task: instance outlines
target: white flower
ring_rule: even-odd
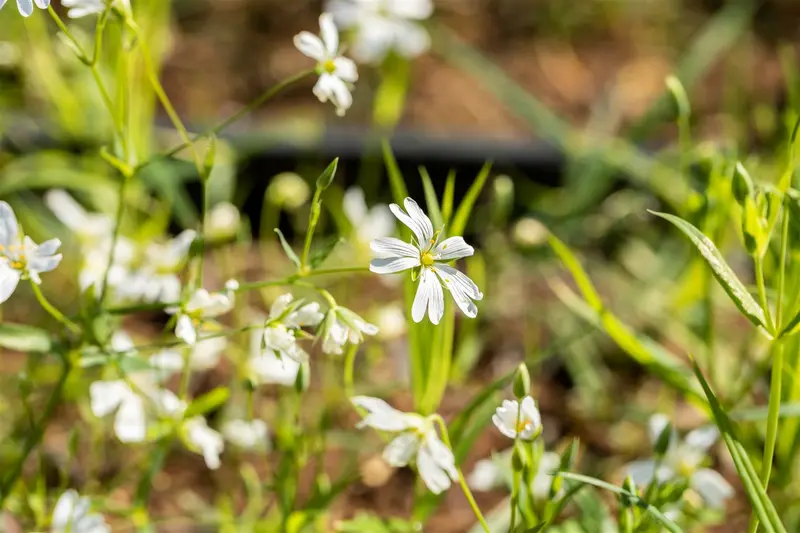
[[[93,15],[100,14],[106,10],[107,0],[62,0],[62,5],[69,8],[68,16],[73,19]],[[129,0],[115,0],[114,5],[126,13],[130,13],[130,5]]]
[[[128,383],[122,380],[114,380],[110,381],[95,381],[90,386],[91,409],[94,415],[100,418],[115,412],[114,427],[115,432],[120,441],[127,443],[142,442],[146,439],[146,423],[144,405],[142,398],[132,390]]]
[[[441,231],[434,232],[431,221],[411,198],[406,198],[404,202],[406,213],[396,204],[389,205],[393,214],[414,233],[415,241],[413,245],[391,237],[374,239],[371,244],[375,257],[370,264],[370,271],[380,274],[389,274],[412,269],[419,269],[419,284],[412,307],[412,317],[415,322],[421,322],[426,313],[433,324],[438,324],[444,313],[443,285],[449,290],[456,303],[466,316],[473,318],[477,315],[477,308],[473,300],[480,300],[484,297],[471,278],[444,263],[446,262],[473,255],[474,249],[466,243],[462,237],[451,237],[439,242]]]
[[[560,466],[561,460],[560,456],[556,453],[552,452],[545,452],[540,459],[537,472],[532,485],[532,491],[534,499],[538,501],[544,501],[548,498],[553,479],[553,472],[557,470]]]
[[[367,207],[363,190],[358,187],[351,187],[345,192],[342,205],[344,212],[351,224],[357,240],[365,245],[375,239],[391,236],[395,229],[395,220],[387,205],[379,204],[370,209]]]
[[[330,0],[325,8],[333,13],[336,20],[343,28],[353,28],[355,32],[355,40],[352,54],[361,62],[376,62],[381,60],[392,50],[405,57],[412,58],[426,52],[430,46],[430,38],[427,31],[418,23],[429,18],[433,11],[432,0]]]
[[[501,406],[497,408],[492,420],[496,427],[506,436],[512,439],[516,438],[518,433],[521,440],[532,440],[541,434],[541,419],[539,411],[532,397],[526,396],[522,401],[520,411],[520,404],[515,400],[504,400]],[[519,412],[519,423],[518,420],[518,410]]]
[[[36,6],[42,9],[47,9],[50,3],[50,0],[34,0],[34,2],[30,0],[17,0],[17,6],[19,11],[22,16],[26,17],[30,16],[33,12],[33,4],[35,1]],[[6,3],[7,0],[0,0],[0,9],[2,9]]]
[[[263,345],[265,350],[271,353],[280,360],[287,358],[301,363],[308,360],[308,354],[298,345],[294,331],[305,326],[316,326],[323,318],[319,304],[314,302],[300,306],[293,305],[293,295],[286,293],[275,300],[270,309],[270,313],[263,331]]]
[[[380,337],[384,339],[395,339],[403,336],[407,330],[407,324],[405,314],[402,307],[399,304],[393,303],[381,307],[374,316],[380,333]]]
[[[458,480],[458,474],[453,453],[441,440],[433,425],[432,419],[413,413],[403,413],[393,408],[381,399],[363,396],[357,396],[350,399],[355,406],[367,411],[366,415],[356,427],[371,427],[376,430],[400,433],[384,448],[383,459],[392,466],[399,467],[407,466],[415,457],[418,472],[423,481],[433,493],[438,494],[448,489],[453,481]]]
[[[684,479],[689,481],[689,486],[700,495],[710,508],[722,508],[726,499],[734,495],[733,488],[717,471],[699,467],[708,455],[708,451],[718,438],[718,430],[713,426],[706,426],[691,431],[681,440],[675,431],[671,430],[669,444],[663,458],[634,461],[628,465],[627,471],[637,485],[646,486],[656,479],[659,484],[675,479]],[[669,423],[669,418],[662,414],[657,414],[650,418],[649,432],[652,443],[655,444]]]
[[[249,421],[240,419],[226,421],[222,428],[222,433],[225,438],[232,443],[244,449],[254,449],[266,447],[268,435],[268,430],[267,426],[262,420],[254,419]]]
[[[89,499],[81,496],[74,490],[66,490],[59,498],[54,509],[51,524],[51,533],[110,533],[111,529],[106,523],[102,515],[89,513],[91,503]]]
[[[512,447],[490,458],[479,460],[467,480],[470,487],[478,491],[489,491],[505,487],[510,487],[512,479],[511,461]],[[532,483],[532,495],[535,501],[547,501],[553,478],[553,472],[560,467],[560,458],[558,454],[553,452],[544,452],[539,461],[537,472]]]
[[[239,210],[232,204],[228,202],[220,202],[212,207],[208,214],[204,230],[207,238],[213,241],[223,241],[235,237],[239,230],[241,223],[241,216]]]
[[[503,468],[498,464],[501,460],[505,463],[509,463],[507,467],[510,472],[510,453],[502,453],[497,457],[487,458],[477,461],[472,471],[467,478],[467,482],[470,488],[477,491],[486,492],[494,490],[506,486],[507,482]]]
[[[248,360],[249,375],[255,384],[275,384],[287,386],[291,386],[295,383],[301,364],[293,357],[278,357],[272,348],[264,349],[264,332],[260,330],[253,330],[251,334],[251,354]]]
[[[197,289],[191,296],[187,302],[180,307],[171,307],[166,309],[166,313],[177,315],[175,333],[178,338],[191,345],[197,342],[198,330],[202,328],[208,320],[222,315],[230,311],[234,305],[234,287],[226,284],[226,290],[222,292],[210,293],[205,289]]]
[[[324,12],[319,19],[321,34],[321,38],[306,31],[295,36],[294,43],[298,50],[307,56],[317,61],[317,70],[320,76],[313,90],[314,95],[322,102],[331,101],[336,108],[337,115],[343,116],[352,104],[351,84],[357,81],[358,77],[357,68],[352,60],[339,56],[339,34],[331,15]]]
[[[45,203],[61,222],[73,232],[82,244],[91,247],[105,240],[109,240],[106,246],[106,255],[108,255],[108,249],[114,228],[114,221],[105,214],[89,213],[70,195],[62,189],[55,189],[47,192],[44,196]],[[69,0],[64,0],[64,5],[66,6]]]
[[[194,371],[207,371],[217,366],[223,352],[227,346],[227,340],[223,337],[213,337],[201,340],[192,346],[188,358],[188,369]],[[151,356],[149,360],[151,366],[156,370],[157,378],[163,380],[175,373],[182,371],[186,363],[182,354],[179,350],[165,349]]]
[[[183,427],[188,447],[192,450],[203,455],[207,467],[211,469],[217,469],[221,465],[220,456],[224,449],[224,441],[221,435],[216,431],[208,427],[205,417],[197,416],[186,421]]]
[[[326,319],[323,335],[323,352],[328,354],[339,355],[343,354],[343,349],[346,344],[361,344],[364,340],[364,335],[376,335],[379,331],[376,326],[367,322],[355,313],[343,307],[337,307],[330,310]]]
[[[60,240],[52,239],[38,245],[27,236],[21,236],[20,229],[13,211],[8,203],[0,200],[0,303],[5,302],[12,295],[21,279],[26,278],[37,284],[41,284],[40,273],[52,271],[56,268],[62,259],[62,254],[55,254],[61,244]]]

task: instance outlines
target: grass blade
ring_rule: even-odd
[[[482,168],[456,211],[449,229],[449,235],[461,235],[464,230],[475,203],[487,180],[491,171],[492,163],[488,161]]]

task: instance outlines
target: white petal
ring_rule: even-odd
[[[670,423],[669,417],[661,413],[656,413],[651,416],[648,422],[648,434],[652,444],[656,444],[661,434]]]
[[[394,46],[399,54],[407,58],[414,58],[428,51],[431,44],[430,36],[427,30],[419,25],[414,23],[404,22],[399,22],[395,31]]]
[[[419,250],[410,244],[396,238],[387,237],[373,239],[370,243],[370,247],[377,258],[386,259],[402,257],[405,258],[415,258],[419,263],[420,254]]]
[[[329,98],[336,108],[337,115],[342,116],[349,110],[353,102],[353,98],[349,88],[343,80],[333,75],[323,74],[320,79],[327,76],[329,79],[327,83],[329,94]]]
[[[354,186],[347,189],[343,196],[342,205],[343,211],[354,228],[359,228],[366,220],[368,213],[368,209],[366,204],[364,192],[360,187]]]
[[[549,452],[545,452],[542,456],[539,463],[537,472],[534,478],[532,490],[535,500],[542,501],[548,497],[552,482],[553,477],[552,472],[557,469],[560,463],[560,458],[557,453]]]
[[[338,51],[339,43],[339,33],[334,22],[333,16],[329,13],[322,13],[319,18],[319,21],[322,41],[329,57],[334,57]]]
[[[446,265],[439,263],[434,263],[434,270],[439,277],[444,285],[448,289],[457,305],[466,316],[474,319],[477,315],[478,309],[472,299],[482,299],[482,294],[478,292],[479,298],[474,298],[475,294],[473,289],[477,289],[473,282],[466,276],[455,269]]]
[[[420,448],[417,458],[417,466],[418,472],[423,481],[430,490],[435,494],[439,494],[449,488],[453,477],[446,467],[443,465],[441,456],[433,455],[437,452],[430,447],[427,442]]]
[[[22,16],[27,17],[31,15],[33,11],[33,5],[31,0],[17,0],[18,9]]]
[[[146,425],[143,401],[139,396],[133,394],[124,400],[117,412],[114,425],[115,432],[120,441],[127,443],[144,441],[146,436]]]
[[[430,268],[423,268],[420,273],[420,277],[418,287],[412,307],[412,318],[417,323],[421,322],[427,309],[429,319],[433,324],[437,325],[443,315],[444,309],[443,291],[437,275]]]
[[[721,474],[713,470],[707,469],[700,469],[693,474],[690,480],[690,485],[704,500],[709,507],[714,508],[723,508],[726,500],[730,498],[734,495],[734,490]]]
[[[435,430],[431,429],[426,434],[423,444],[423,448],[427,450],[438,466],[444,470],[452,480],[458,479],[458,474],[455,463],[455,459],[452,451],[444,443],[439,437]]]
[[[521,416],[524,421],[528,421],[532,425],[534,430],[538,429],[541,425],[541,418],[540,413],[533,398],[527,395],[522,401],[521,408]]]
[[[371,260],[369,267],[371,272],[379,274],[390,274],[400,272],[414,268],[420,265],[420,261],[418,257],[414,258],[408,257],[395,257],[391,258],[378,258]]]
[[[467,478],[467,482],[470,488],[475,491],[486,492],[497,489],[502,487],[504,483],[504,479],[501,470],[492,458],[482,459],[476,462],[472,471]]]
[[[402,431],[408,429],[419,427],[422,422],[418,415],[404,413],[394,408],[382,399],[364,396],[356,396],[351,398],[351,402],[357,407],[369,412],[357,425],[359,428],[367,426],[382,431]]]
[[[474,255],[474,248],[466,243],[463,238],[457,236],[455,237],[450,237],[439,243],[431,252],[434,258],[438,261],[444,261],[444,262]]]
[[[21,273],[15,269],[11,268],[5,261],[0,261],[0,303],[7,301],[14,292],[21,278]]]
[[[282,315],[289,305],[293,300],[293,295],[290,293],[286,293],[276,298],[271,306],[269,316],[272,319],[276,319]]]
[[[400,18],[422,20],[427,19],[433,14],[433,2],[430,0],[385,0],[386,10],[393,15]]]
[[[13,210],[8,203],[0,200],[0,246],[7,247],[18,242],[19,238],[19,227]],[[1,252],[5,250],[0,250]]]
[[[46,9],[50,4],[50,0],[35,0],[36,5],[40,8],[42,9]]]
[[[507,437],[512,439],[516,437],[517,415],[518,417],[519,403],[515,400],[503,400],[502,404],[496,410],[492,418],[493,423],[501,433]]]
[[[65,226],[74,231],[86,227],[89,222],[89,218],[86,211],[72,196],[62,189],[55,189],[47,192],[44,196],[45,203],[48,207]]]
[[[631,476],[634,482],[637,486],[642,487],[649,485],[653,479],[655,474],[656,462],[651,459],[646,460],[640,460],[630,463],[627,467],[627,475]]]
[[[390,208],[395,216],[403,223],[411,229],[417,239],[418,245],[421,249],[428,246],[433,237],[433,227],[430,220],[419,207],[415,201],[409,197],[404,200],[405,212],[396,204],[391,204]]]
[[[382,455],[385,461],[390,465],[396,467],[402,467],[408,465],[411,460],[417,452],[419,445],[419,438],[413,433],[403,433],[392,440],[385,448]]]
[[[323,314],[320,310],[320,304],[317,302],[312,302],[301,307],[287,317],[286,318],[285,323],[288,327],[295,328],[318,325],[324,318]]]
[[[358,80],[358,73],[356,64],[350,59],[343,57],[338,57],[334,59],[335,69],[333,74],[345,82],[354,83]]]
[[[393,234],[395,229],[395,219],[387,205],[376,205],[369,213],[365,226],[359,228],[359,234],[363,236],[363,240],[368,241],[383,237],[387,237]]]
[[[131,396],[132,392],[129,386],[123,380],[114,380],[112,381],[95,381],[90,386],[90,404],[93,414],[98,417],[104,417],[112,412],[125,400]]]
[[[191,318],[186,315],[180,315],[177,320],[175,331],[175,336],[190,345],[195,344],[198,336]]]
[[[688,446],[700,451],[704,452],[711,448],[719,438],[719,432],[716,426],[711,425],[707,425],[691,431],[685,436],[684,443]]]
[[[307,31],[303,31],[294,37],[294,45],[303,54],[319,62],[322,62],[326,60],[326,53],[324,44],[320,38]]]
[[[81,498],[76,491],[70,489],[63,493],[59,498],[54,509],[52,517],[52,527],[57,530],[66,530],[68,526],[74,517],[74,512]]]

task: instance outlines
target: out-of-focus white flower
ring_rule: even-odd
[[[512,234],[514,242],[519,246],[525,248],[532,248],[544,244],[548,236],[548,229],[539,221],[533,218],[527,217],[521,219],[514,225]]]
[[[355,41],[353,45],[353,54],[356,59],[363,62],[376,62],[381,60],[392,50],[405,57],[413,58],[427,51],[430,46],[430,35],[419,23],[430,17],[433,12],[433,4],[431,0],[330,0],[325,8],[333,14],[338,24],[345,28],[353,28],[355,32]]]
[[[95,381],[90,386],[91,409],[94,415],[101,418],[115,412],[114,423],[114,429],[117,436],[121,441],[126,443],[141,442],[145,440],[147,430],[144,403],[142,398],[131,389],[130,385],[122,380],[114,380],[110,381]]]
[[[328,13],[323,13],[319,18],[321,37],[305,31],[295,36],[294,43],[298,50],[308,57],[317,61],[317,69],[319,78],[313,90],[314,95],[322,102],[331,101],[336,108],[336,114],[342,117],[351,106],[353,101],[351,87],[358,79],[357,67],[353,61],[339,55],[339,33],[333,21],[333,17]]]
[[[107,0],[62,0],[62,6],[69,8],[68,15],[72,19],[79,18],[91,15],[98,15],[106,10]],[[124,13],[130,14],[131,9],[129,0],[113,0],[114,6],[119,9]]]
[[[433,324],[438,324],[444,313],[444,301],[442,285],[448,289],[462,312],[473,319],[477,314],[477,308],[473,300],[481,300],[483,295],[473,281],[467,276],[445,263],[454,260],[473,255],[474,249],[466,243],[462,237],[450,237],[440,242],[441,230],[434,232],[432,222],[412,198],[406,198],[404,202],[406,213],[396,204],[390,204],[390,210],[404,224],[410,228],[415,237],[414,245],[389,237],[372,240],[371,247],[376,257],[370,263],[370,271],[380,274],[391,274],[411,269],[418,273],[419,283],[412,307],[412,317],[415,322],[421,322],[426,313]]]
[[[54,509],[51,522],[51,533],[111,533],[111,528],[106,523],[102,515],[90,513],[90,498],[82,497],[74,490],[70,489],[63,493],[59,498]]]
[[[477,491],[486,492],[501,488],[507,485],[507,481],[502,468],[498,463],[502,460],[504,463],[508,463],[508,468],[510,472],[510,453],[504,452],[497,457],[485,458],[476,462],[472,471],[467,477],[467,482],[470,488]]]
[[[218,317],[230,311],[234,305],[234,292],[238,287],[238,283],[231,279],[226,285],[226,290],[222,292],[210,293],[205,289],[197,289],[191,296],[187,302],[180,307],[168,307],[166,312],[177,316],[175,331],[176,336],[191,346],[197,342],[198,330],[201,330],[208,320]]]
[[[209,370],[217,366],[223,352],[227,346],[227,340],[223,337],[213,337],[199,341],[191,347],[188,357],[188,370],[203,372]],[[163,380],[174,374],[183,370],[186,362],[181,350],[165,349],[151,356],[149,360],[150,364],[156,371],[158,379]]]
[[[521,440],[532,440],[542,433],[541,417],[538,409],[532,397],[526,396],[522,401],[520,411],[520,404],[515,400],[504,400],[501,406],[497,408],[492,420],[496,427],[506,436],[512,439],[516,438],[518,433]]]
[[[224,449],[224,441],[221,435],[216,431],[208,427],[205,417],[198,416],[185,421],[183,428],[187,445],[191,450],[202,455],[208,468],[213,469],[217,469],[221,465],[220,456]]]
[[[135,279],[131,277],[130,268],[136,253],[134,244],[123,236],[118,236],[114,253],[114,264],[108,269],[112,239],[108,238],[88,245],[83,246],[83,263],[79,275],[79,285],[82,291],[94,286],[96,290],[100,289],[108,268],[107,288],[119,293],[124,290],[129,292]]]
[[[22,236],[15,214],[8,203],[0,200],[0,303],[4,302],[12,295],[21,279],[30,279],[33,283],[41,284],[40,273],[48,272],[54,270],[62,260],[62,254],[55,254],[62,243],[57,239],[51,239],[39,245],[27,236]]]
[[[34,2],[37,7],[43,9],[47,9],[50,3],[50,0],[34,0],[32,3],[32,0],[17,0],[17,6],[19,11],[22,16],[26,17],[30,16],[33,12],[34,8]],[[6,3],[7,0],[0,0],[0,9],[2,9]]]
[[[204,230],[207,238],[213,241],[223,241],[234,238],[239,231],[241,223],[241,215],[237,207],[229,202],[220,202],[213,206],[208,214]]]
[[[466,480],[473,490],[484,492],[511,486],[512,476],[511,457],[513,448],[510,448],[492,457],[479,460]],[[547,501],[553,478],[553,472],[559,468],[560,458],[558,454],[553,452],[544,452],[539,461],[537,471],[532,484],[532,494],[535,501]]]
[[[271,351],[273,355],[281,360],[288,358],[302,363],[308,360],[308,355],[297,343],[295,330],[308,326],[315,326],[320,323],[324,316],[320,311],[319,303],[314,302],[303,305],[293,302],[293,297],[290,293],[286,293],[275,300],[270,309],[270,313],[263,330],[263,346],[266,351]]]
[[[310,194],[309,186],[301,176],[293,172],[284,172],[273,177],[267,189],[267,195],[270,202],[274,205],[281,207],[290,211],[294,211],[306,203]]]
[[[380,337],[384,339],[394,339],[403,336],[407,330],[407,324],[405,315],[401,305],[392,303],[381,307],[375,314],[375,321],[379,331]]]
[[[222,428],[222,434],[228,441],[243,449],[254,449],[265,448],[267,444],[268,432],[267,426],[262,420],[254,419],[249,421],[240,419],[235,419],[225,422]]]
[[[273,349],[265,349],[264,344],[264,330],[253,330],[251,334],[251,351],[248,363],[250,379],[257,385],[266,384],[275,384],[287,386],[291,386],[295,383],[301,364],[294,357],[278,357]]]
[[[672,428],[670,431],[668,447],[663,457],[659,459],[651,459],[634,461],[627,466],[627,471],[637,485],[645,486],[656,480],[659,484],[675,479],[688,480],[690,487],[699,494],[710,508],[723,508],[725,501],[734,494],[734,490],[721,474],[713,470],[700,467],[708,456],[708,452],[720,435],[715,426],[706,426],[688,432],[682,440]],[[654,446],[669,424],[669,418],[662,414],[657,414],[652,416],[649,422],[649,434]]]
[[[55,189],[47,192],[44,196],[45,203],[61,222],[74,233],[83,246],[92,247],[112,237],[115,222],[105,214],[89,213],[70,195],[62,189]],[[107,252],[111,240],[105,247]]]
[[[537,472],[532,485],[532,492],[535,500],[539,501],[543,501],[548,498],[553,479],[553,473],[559,468],[561,461],[560,456],[554,452],[545,452],[540,459]]]
[[[395,409],[381,399],[363,396],[357,396],[350,399],[355,406],[367,411],[366,415],[356,427],[370,427],[377,430],[400,433],[384,448],[383,459],[392,466],[401,467],[408,465],[412,459],[416,459],[418,473],[426,485],[433,493],[438,494],[448,489],[453,481],[458,480],[458,474],[453,453],[441,440],[434,426],[431,418],[412,413],[404,413]]]
[[[378,327],[368,322],[352,311],[346,308],[339,306],[328,311],[322,333],[323,341],[323,351],[328,354],[341,355],[346,344],[361,344],[364,340],[364,335],[374,336],[379,332]]]
[[[375,239],[392,236],[395,229],[395,220],[387,205],[381,204],[375,206],[371,209],[367,207],[363,190],[358,187],[351,187],[345,193],[343,199],[343,210],[351,224],[355,235],[359,243],[366,245]]]

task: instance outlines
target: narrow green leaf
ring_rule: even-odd
[[[732,422],[724,411],[703,375],[697,363],[693,360],[693,370],[703,389],[711,409],[714,420],[729,451],[751,504],[765,531],[769,533],[786,533],[786,529],[781,522],[776,510],[763,487],[748,455],[743,446],[736,436]]]
[[[456,171],[452,168],[447,177],[442,202],[442,213],[444,224],[448,225],[452,215],[453,209],[455,190]]]
[[[408,192],[402,175],[388,140],[387,138],[382,141],[382,150],[387,171],[394,200],[397,204],[402,205],[405,198],[408,198]]]
[[[335,177],[336,172],[338,168],[339,158],[336,158],[331,162],[317,179],[316,183],[316,187],[321,190],[325,190],[333,181]]]
[[[470,187],[455,213],[449,231],[450,235],[462,235],[475,203],[489,177],[492,166],[492,162],[486,162],[478,174],[475,180]]]
[[[27,325],[8,323],[0,323],[0,346],[9,349],[21,352],[49,352],[52,347],[52,339],[47,331]]]
[[[778,335],[777,338],[794,335],[798,331],[800,331],[800,314],[800,310],[783,328]]]
[[[444,226],[444,222],[442,213],[436,193],[429,174],[425,167],[420,167],[419,171],[423,184],[424,192],[429,215],[433,223],[435,229],[441,228]]]
[[[729,413],[729,417],[734,420],[745,422],[758,422],[765,421],[768,416],[768,406],[741,409],[737,409]],[[782,403],[779,408],[779,416],[782,418],[800,418],[800,403],[796,402]]]
[[[199,397],[193,400],[186,410],[185,415],[186,419],[196,416],[203,415],[216,409],[225,403],[230,398],[230,391],[226,386],[218,387]]]
[[[300,260],[287,241],[279,228],[275,228],[274,231],[278,236],[282,247],[288,258],[299,268],[301,263]]]
[[[319,267],[324,262],[337,246],[345,240],[337,236],[333,236],[323,239],[322,243],[312,250],[309,260],[309,264],[312,269]]]
[[[720,252],[711,240],[690,223],[676,216],[664,213],[649,211],[649,212],[670,222],[685,234],[700,253],[712,271],[714,276],[741,312],[755,325],[766,329],[766,318],[763,310],[729,266]]]

